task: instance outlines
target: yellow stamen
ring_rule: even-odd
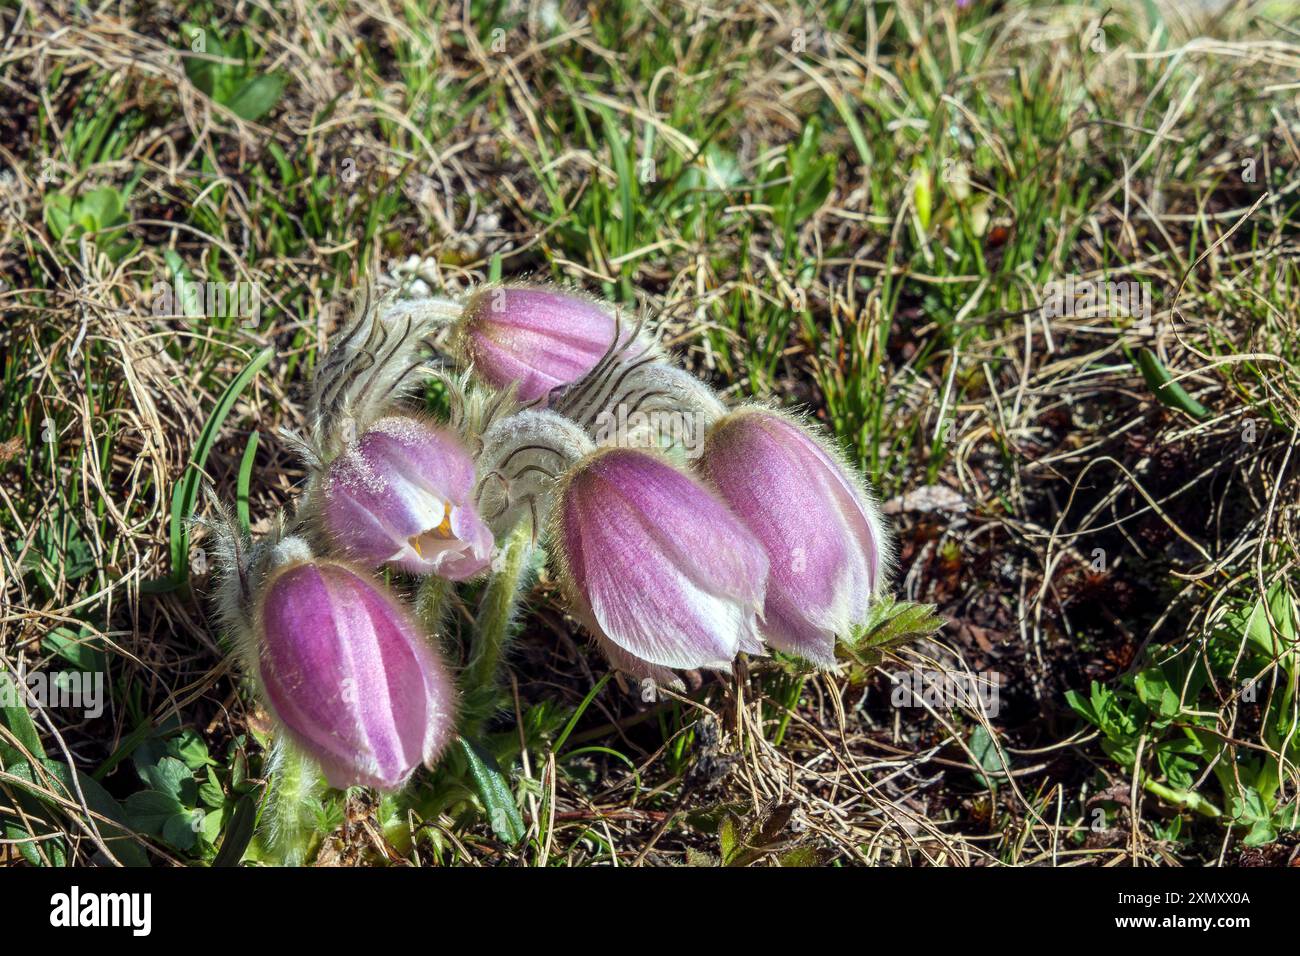
[[[427,536],[436,540],[452,540],[455,536],[451,526],[451,518],[452,506],[450,502],[444,502],[444,515],[439,525],[426,531],[419,535],[412,536],[409,540],[410,545],[419,557],[423,558],[420,539]]]

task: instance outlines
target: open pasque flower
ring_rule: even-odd
[[[763,630],[768,645],[823,666],[834,666],[835,639],[866,620],[869,604],[883,581],[889,553],[875,503],[852,471],[803,427],[783,415],[760,407],[735,410],[713,426],[706,440],[701,469],[740,519],[760,539],[770,562]]]
[[[345,555],[373,566],[385,563],[412,574],[433,574],[453,580],[463,580],[483,570],[490,561],[494,538],[474,507],[475,465],[453,432],[412,418],[394,415],[378,421],[330,463],[320,487],[320,509],[328,537]]]

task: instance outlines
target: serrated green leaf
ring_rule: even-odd
[[[154,764],[141,767],[140,771],[145,783],[153,790],[169,795],[180,801],[185,802],[184,792],[187,783],[193,785],[192,772],[182,761],[167,755]]]
[[[225,804],[225,793],[219,781],[211,767],[206,770],[207,777],[204,783],[199,786],[198,795],[201,802],[208,807],[219,808]]]
[[[866,623],[841,641],[841,647],[853,661],[864,667],[874,666],[882,660],[885,651],[903,644],[930,637],[942,629],[946,622],[937,612],[934,605],[897,601],[891,597],[884,597],[871,607]]]
[[[211,759],[206,742],[199,733],[191,728],[184,728],[168,744],[168,751],[182,761],[191,770],[196,771],[208,766],[214,765],[215,761]]]
[[[126,799],[124,806],[129,820],[139,829],[161,839],[180,850],[190,850],[197,841],[197,822],[201,823],[201,816],[196,817],[197,811],[191,810],[170,794],[154,790],[147,790],[132,794]]]

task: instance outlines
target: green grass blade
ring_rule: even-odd
[[[256,375],[270,360],[275,350],[269,346],[256,355],[246,368],[227,386],[202,430],[187,469],[173,491],[171,510],[170,539],[172,574],[170,581],[158,582],[148,590],[163,591],[178,587],[188,579],[189,526],[197,501],[207,458],[220,433],[220,429],[239,397]]]
[[[246,535],[250,534],[249,501],[249,492],[252,470],[259,441],[260,433],[255,429],[251,433],[242,458],[237,481],[236,503],[238,520],[242,531]]]

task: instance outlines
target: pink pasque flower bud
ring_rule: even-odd
[[[738,651],[759,652],[758,621],[763,602],[768,562],[758,541],[709,489],[658,454],[635,449],[605,449],[588,456],[567,475],[559,494],[555,532],[563,578],[577,613],[619,669],[664,683],[679,684],[668,668],[729,669]]]
[[[536,402],[544,406],[551,391],[570,385],[590,372],[611,349],[617,330],[623,345],[632,339],[633,329],[617,319],[615,311],[591,299],[538,286],[512,284],[492,286],[473,293],[466,302],[459,328],[461,350],[477,375],[493,387],[504,388],[516,383],[518,400],[525,404]]]
[[[393,596],[363,573],[331,560],[290,561],[269,574],[255,614],[259,672],[267,701],[294,741],[320,764],[331,786],[343,788],[357,784],[391,790],[401,786],[418,765],[431,763],[452,735],[454,726],[454,691],[444,668],[413,620]]]
[[[329,539],[348,556],[374,567],[386,563],[411,574],[433,574],[453,580],[463,580],[483,570],[490,562],[494,539],[474,506],[475,465],[457,437],[448,430],[404,416],[382,418],[330,463],[321,486],[321,513]]]
[[[770,562],[763,631],[767,644],[825,667],[834,666],[835,640],[866,620],[869,604],[883,582],[890,555],[877,507],[859,479],[837,456],[793,420],[765,408],[744,408],[727,415],[711,428],[700,467],[734,512],[761,541]]]

